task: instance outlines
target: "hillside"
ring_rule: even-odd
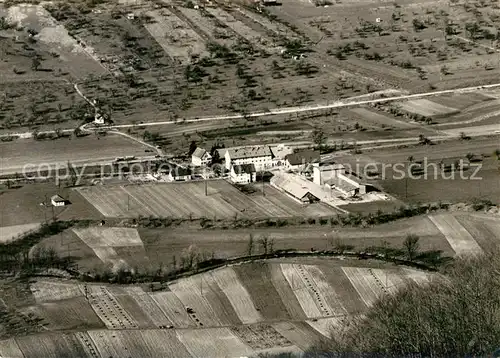
[[[378,298],[392,293],[407,282],[424,283],[432,277],[429,273],[370,261],[364,262],[345,260],[312,259],[306,264],[297,263],[292,260],[274,260],[227,267],[171,282],[166,290],[150,292],[148,287],[78,283],[74,281],[57,279],[40,279],[31,281],[22,304],[7,297],[3,297],[6,306],[14,306],[22,326],[23,317],[31,317],[37,328],[36,334],[23,337],[19,335],[0,342],[0,356],[14,357],[51,356],[111,357],[140,357],[176,356],[195,357],[248,356],[267,351],[304,351],[329,336],[331,328],[340,324],[346,316],[366,313]],[[5,339],[10,333],[2,330]]]

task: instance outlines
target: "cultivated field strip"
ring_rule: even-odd
[[[190,358],[190,355],[184,346],[178,340],[173,330],[162,330],[156,329],[154,330],[102,330],[88,331],[89,336],[91,337],[99,352],[101,357],[142,357],[146,358],[167,357],[171,357]]]
[[[79,228],[74,228],[73,230],[78,237],[90,247],[108,246],[112,247],[129,246],[144,246],[137,230],[133,228],[109,227],[97,227]]]
[[[365,121],[370,124],[378,126],[382,125],[387,126],[398,128],[414,128],[415,125],[386,116],[380,113],[377,113],[366,108],[355,108],[348,110],[358,115]]]
[[[121,267],[128,267],[127,262],[120,257],[114,248],[121,247],[143,247],[142,241],[136,229],[131,228],[111,227],[89,227],[87,228],[74,228],[73,231],[85,244],[91,248],[99,259],[105,263],[110,263],[115,270]]]
[[[475,239],[484,251],[489,252],[494,251],[500,242],[500,218],[497,218],[484,215],[478,216],[467,213],[467,215],[457,215],[456,218],[459,222]]]
[[[75,335],[76,339],[79,341],[85,352],[87,357],[96,358],[100,358],[101,356],[94,342],[91,338],[89,334],[86,332],[76,332]]]
[[[100,286],[88,285],[88,300],[95,312],[104,323],[108,329],[136,329],[140,327],[110,293],[104,286]]]
[[[270,325],[266,324],[255,324],[253,325],[232,327],[232,332],[244,343],[254,350],[260,350],[265,349],[291,346],[293,344],[288,339],[284,337]]]
[[[377,282],[381,283],[384,288],[386,292],[392,293],[396,293],[405,283],[405,279],[401,276],[401,272],[393,270],[370,269],[371,274],[376,278]]]
[[[111,264],[113,271],[115,271],[121,268],[127,268],[128,264],[124,260],[120,258],[115,249],[111,247],[96,247],[92,249],[98,258],[104,263]]]
[[[235,325],[241,325],[242,323],[228,297],[222,290],[213,276],[209,273],[201,275],[202,283],[203,296],[205,297],[221,322],[224,326]]]
[[[292,264],[281,264],[281,269],[292,291],[303,310],[305,314],[308,318],[320,317],[322,314],[313,299],[309,293],[306,284],[302,280],[299,274],[294,268]]]
[[[206,10],[220,21],[225,24],[229,27],[236,33],[247,40],[253,45],[257,45],[258,47],[265,48],[271,44],[269,39],[240,21],[236,20],[231,14],[224,10],[220,8],[207,8]]]
[[[243,8],[238,7],[233,9],[242,15],[246,17],[252,21],[259,24],[275,35],[281,36],[290,39],[294,38],[298,39],[301,37],[296,34],[290,29],[286,26],[277,21],[273,22],[266,17],[258,15],[254,13]]]
[[[236,313],[243,324],[249,324],[258,322],[262,320],[262,315],[257,311],[249,294],[245,287],[240,282],[237,275],[233,269],[230,267],[222,270],[216,270],[210,273],[217,283],[218,285],[228,298]]]
[[[184,309],[190,308],[194,312],[189,314],[198,326],[208,327],[221,326],[222,324],[207,300],[203,295],[202,279],[201,275],[198,275],[178,280],[177,282],[169,284],[169,289],[175,294],[185,307]]]
[[[290,286],[282,271],[280,264],[270,264],[271,281],[281,299],[281,301],[286,308],[290,316],[299,319],[305,319],[306,315]]]
[[[332,317],[330,318],[323,318],[315,320],[314,321],[310,320],[306,321],[311,327],[321,334],[327,338],[331,338],[333,332],[335,328],[339,327],[342,323],[343,317]]]
[[[4,340],[0,340],[0,358],[24,358],[24,356],[17,343],[15,339],[11,338],[12,339]]]
[[[381,282],[379,282],[375,275],[370,271],[372,270],[367,268],[349,267],[342,267],[342,269],[358,293],[361,298],[365,303],[370,308],[378,299],[382,294],[387,293],[387,291]]]
[[[21,350],[26,358],[37,357],[49,358],[72,357],[88,357],[84,348],[74,333],[66,333],[57,332],[53,333],[41,334],[36,335],[16,337],[16,340]]]
[[[342,315],[347,314],[347,312],[343,305],[341,300],[336,292],[336,288],[332,287],[328,282],[324,274],[317,266],[311,265],[301,265],[309,277],[309,280],[314,282],[319,293],[326,301],[326,302],[332,311],[332,315]]]
[[[159,292],[157,293],[151,293],[150,297],[154,300],[165,315],[172,323],[176,328],[181,328],[196,327],[197,325],[195,321],[190,317],[186,311],[186,308],[173,292]]]
[[[457,255],[478,254],[484,253],[480,247],[469,232],[461,225],[453,215],[449,214],[442,214],[438,215],[433,215],[428,217],[443,234]]]
[[[400,105],[403,110],[413,113],[419,114],[425,116],[434,116],[445,115],[460,112],[455,108],[447,107],[435,102],[433,102],[427,99],[417,99],[415,100],[411,100],[406,102],[402,102]]]
[[[246,288],[249,293],[256,308],[265,320],[270,320],[274,321],[281,320],[289,320],[291,317],[283,303],[281,298],[273,284],[271,272],[271,266],[268,262],[264,264],[259,262],[242,265],[236,265],[232,267],[238,275],[239,279]]]
[[[325,298],[318,288],[310,273],[304,268],[304,265],[288,264],[281,264],[282,271],[296,297],[305,313],[308,318],[327,317],[333,315],[333,311]],[[344,311],[339,310],[341,314]]]
[[[103,328],[104,324],[95,312],[85,297],[76,297],[65,300],[61,300],[41,303],[32,306],[26,307],[22,309],[23,313],[27,314],[31,312],[37,317],[42,319],[46,329],[57,331],[77,329],[90,329]]]
[[[110,217],[133,217],[142,216],[197,218],[205,217],[214,218],[233,218],[235,215],[254,218],[304,216],[311,207],[304,207],[270,186],[266,187],[266,196],[244,194],[223,179],[208,182],[208,196],[204,191],[204,183],[198,182],[135,185],[119,186],[115,185],[105,186],[96,186],[77,189],[91,204],[105,216]],[[335,213],[335,209],[329,207],[316,205],[313,212],[319,215],[327,215]]]
[[[5,243],[13,240],[31,231],[37,230],[41,224],[39,223],[30,223],[32,224],[17,225],[4,227],[0,227],[0,243]]]
[[[431,275],[423,271],[416,270],[407,268],[402,268],[402,271],[406,279],[412,280],[416,283],[420,284],[427,283],[432,279]]]
[[[307,350],[321,339],[322,335],[305,322],[278,322],[271,324],[280,334],[286,338],[296,346],[303,350]]]
[[[193,9],[182,7],[178,7],[178,10],[186,16],[194,21],[200,30],[210,37],[216,42],[229,48],[231,48],[236,42],[233,34],[226,29],[219,26],[208,16],[203,15],[203,13],[198,9]]]
[[[151,34],[170,57],[175,60],[185,63],[191,62],[191,56],[195,55],[199,56],[207,53],[203,39],[190,27],[167,9],[165,8],[159,10],[146,11],[146,14],[156,21],[153,23],[148,23],[144,25],[147,30]]]
[[[210,328],[208,329],[182,330],[176,330],[178,339],[183,343],[193,358],[222,357],[243,357],[252,355],[253,350],[242,342],[233,334],[229,328]]]
[[[137,303],[140,308],[149,318],[157,328],[173,325],[171,321],[167,318],[163,312],[152,298],[145,292],[139,287],[128,287],[124,289]]]
[[[136,217],[140,215],[151,215],[151,213],[146,211],[143,207],[142,203],[138,202],[127,194],[120,186],[100,186],[86,187],[75,189],[100,212],[105,216],[110,217]]]
[[[112,285],[107,287],[108,292],[112,295],[117,302],[132,319],[132,321],[136,323],[140,329],[148,329],[161,328],[156,326],[150,318],[130,293],[126,289],[126,287],[116,286]]]
[[[70,283],[59,282],[39,280],[30,284],[30,289],[37,302],[40,303],[50,301],[62,300],[79,296],[83,296],[83,292],[78,284]]]

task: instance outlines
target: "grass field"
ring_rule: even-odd
[[[500,182],[498,178],[498,159],[492,154],[498,147],[498,140],[494,138],[475,138],[465,141],[450,141],[427,146],[412,146],[396,150],[382,149],[375,150],[362,154],[374,163],[393,165],[400,162],[400,168],[404,169],[409,157],[413,156],[415,162],[426,160],[429,165],[426,178],[424,174],[405,180],[391,168],[385,169],[385,179],[375,180],[385,191],[404,201],[413,203],[422,202],[448,201],[453,202],[467,202],[477,198],[489,199],[498,204],[500,196]],[[459,171],[453,172],[443,172],[439,166],[440,161],[450,164],[457,160],[463,160],[466,166],[468,162],[465,156],[470,153],[483,158],[481,162],[475,163],[461,175]],[[479,170],[473,176],[477,166]]]
[[[24,139],[6,143],[0,143],[0,151],[3,155],[0,159],[0,174],[9,174],[18,173],[22,174],[24,169],[37,171],[39,167],[42,173],[48,169],[47,165],[58,166],[64,169],[67,165],[68,161],[73,165],[86,163],[112,162],[116,157],[122,157],[127,155],[134,156],[144,156],[146,148],[134,141],[122,136],[110,135],[100,138],[94,135],[78,138],[70,137],[53,140],[43,140],[37,141],[29,139]]]
[[[205,196],[204,183],[198,182],[117,186],[101,186],[78,188],[78,192],[82,195],[98,210],[107,217],[135,217],[139,215],[148,216],[195,218],[205,217],[212,218],[220,218],[249,217],[253,218],[302,216],[314,213],[314,215],[327,215],[335,213],[335,209],[322,205],[303,206],[270,186],[266,188],[266,196],[244,194],[230,184],[222,180],[208,181],[208,195]]]
[[[64,220],[89,218],[90,219],[98,219],[104,217],[82,197],[77,193],[70,189],[62,186],[59,188],[50,182],[48,183],[39,183],[22,185],[21,187],[8,189],[0,193],[0,231],[5,227],[38,223],[42,223],[52,219],[54,213],[57,218]],[[50,200],[50,196],[58,194],[70,201],[72,203],[64,207],[46,207],[39,204]]]
[[[12,241],[26,233],[35,230],[40,227],[40,223],[30,223],[32,224],[17,225],[5,227],[0,228],[0,243],[4,243]]]

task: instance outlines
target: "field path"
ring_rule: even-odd
[[[483,253],[481,248],[472,236],[457,220],[452,214],[441,214],[437,215],[433,215],[428,217],[443,234],[457,255],[464,255],[470,254],[474,255]]]

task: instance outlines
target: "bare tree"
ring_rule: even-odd
[[[252,256],[253,255],[254,245],[254,240],[253,235],[251,232],[249,235],[249,238],[247,250],[247,254],[248,256]]]
[[[417,235],[413,234],[408,234],[405,239],[403,244],[406,255],[409,261],[413,261],[416,257],[420,246],[419,245],[419,238]]]
[[[269,246],[269,237],[266,235],[262,235],[259,241],[261,247],[264,252],[265,256],[266,255],[268,254]]]

